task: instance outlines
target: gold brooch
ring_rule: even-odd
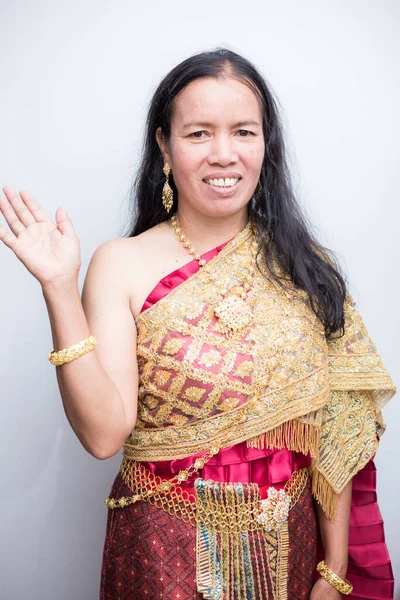
[[[238,331],[242,329],[251,323],[253,316],[252,311],[248,304],[240,297],[235,295],[229,295],[220,301],[214,310],[215,315],[219,320],[216,326],[216,329],[219,333],[228,334]]]
[[[288,518],[291,499],[289,495],[284,489],[280,489],[279,491],[272,487],[268,488],[268,497],[260,502],[261,506],[261,510],[257,517],[257,521],[268,531],[277,530]]]

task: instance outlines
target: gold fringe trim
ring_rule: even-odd
[[[288,524],[287,520],[280,529],[278,533],[279,538],[278,547],[278,561],[277,578],[278,590],[277,597],[280,600],[287,600],[288,598],[287,592],[288,586],[288,571],[289,543],[290,545]]]
[[[321,506],[328,518],[334,523],[337,505],[338,495],[334,490],[322,473],[321,473],[316,469],[311,470],[312,486],[312,494]]]
[[[305,454],[309,453],[314,458],[318,458],[319,451],[320,429],[319,427],[308,423],[304,423],[298,420],[290,420],[269,431],[246,440],[247,446],[260,449],[272,448],[276,448],[280,449],[284,448]]]
[[[260,491],[257,484],[228,483],[197,479],[195,483],[196,497],[196,521],[197,525],[196,542],[196,574],[197,590],[206,599],[223,598],[227,600],[246,600],[250,598],[259,598],[268,599],[268,585],[264,583],[260,571],[260,564],[268,564],[274,600],[287,600],[288,566],[290,540],[288,522],[290,518],[290,511],[300,498],[309,480],[309,468],[304,468],[294,472],[283,488],[288,497],[284,501],[288,512],[281,519],[273,513],[267,523],[258,520],[264,508],[261,504]],[[279,510],[279,500],[274,508]]]

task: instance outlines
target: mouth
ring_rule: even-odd
[[[203,179],[204,182],[209,185],[215,188],[234,188],[238,183],[241,179],[241,177],[237,178],[230,178],[228,177],[226,178]]]

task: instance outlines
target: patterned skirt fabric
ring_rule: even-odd
[[[202,600],[203,595],[198,593],[196,587],[196,528],[148,503],[140,501],[122,509],[108,510],[108,517],[102,569],[100,600],[130,600],[146,598],[152,599]],[[309,598],[316,564],[317,531],[316,520],[309,481],[296,504],[290,510],[288,522],[289,536],[289,547],[287,600],[305,600]],[[119,473],[114,482],[110,495],[114,498],[132,495]],[[267,585],[263,592],[262,600],[268,600],[273,598],[272,587],[267,566],[263,563],[262,568],[266,575]],[[260,596],[255,596],[253,600],[261,600]],[[235,598],[235,593],[231,591],[231,598]],[[253,556],[252,560],[257,561],[258,557]]]

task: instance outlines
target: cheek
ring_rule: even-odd
[[[200,152],[196,147],[196,151],[180,149],[176,151],[173,156],[173,165],[177,175],[175,179],[186,185],[199,170],[204,160],[204,153]]]
[[[258,173],[261,169],[264,157],[264,147],[260,148],[253,148],[248,152],[244,161],[246,165],[248,172],[253,173]]]
[[[247,145],[242,146],[239,151],[239,159],[243,161],[246,165],[249,170],[259,169],[261,166],[264,158],[265,152],[265,145],[263,139],[260,139],[256,141]]]

